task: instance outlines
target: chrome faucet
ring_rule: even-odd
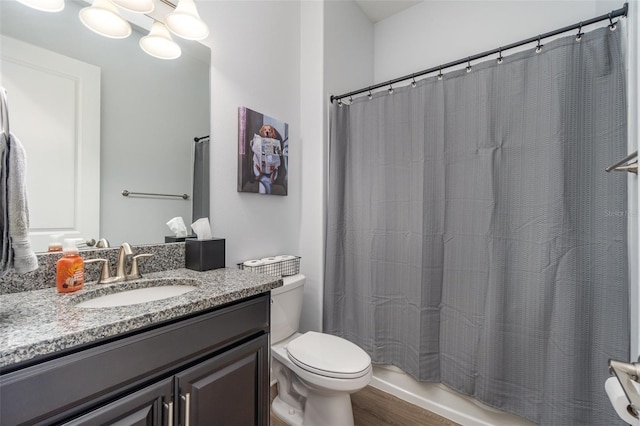
[[[130,272],[126,277],[126,280],[132,280],[137,279],[142,277],[141,273],[139,271],[137,260],[137,259],[146,257],[150,257],[154,255],[150,253],[143,253],[133,256],[132,258]]]
[[[111,276],[108,259],[89,259],[85,261],[85,264],[100,262],[103,263],[100,277],[98,281],[99,284],[105,284],[121,282],[127,280],[134,280],[142,277],[138,267],[137,261],[139,258],[150,257],[154,255],[146,253],[136,255],[132,257],[130,273],[126,274],[126,261],[129,256],[133,255],[133,251],[128,243],[125,242],[121,244],[118,252],[116,264],[116,276]]]
[[[95,263],[101,262],[102,266],[101,273],[98,282],[100,284],[110,282],[107,280],[111,279],[111,274],[108,260],[103,258],[96,258],[92,259],[88,259],[84,261],[85,265]]]
[[[132,255],[133,251],[128,243],[122,243],[118,252],[117,258],[116,269],[116,275],[113,281],[109,282],[118,282],[126,280],[126,273],[125,269],[127,256]]]

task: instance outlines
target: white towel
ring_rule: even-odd
[[[9,148],[7,182],[7,202],[9,233],[13,254],[13,268],[17,273],[22,274],[32,271],[38,268],[37,258],[31,248],[28,236],[29,232],[29,215],[26,186],[26,155],[23,146],[14,135],[10,132],[7,145]]]

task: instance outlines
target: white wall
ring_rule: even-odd
[[[373,69],[374,63],[374,26],[353,0],[345,1],[325,1],[325,56],[324,79],[327,93],[337,95],[375,83]]]
[[[303,148],[300,135],[300,3],[287,1],[230,1],[198,2],[198,10],[202,18],[209,26],[211,33],[205,42],[211,49],[211,186],[211,220],[214,235],[226,238],[226,266],[233,266],[240,261],[275,254],[299,254],[299,243],[302,186],[301,165]],[[237,109],[244,106],[289,124],[289,179],[288,196],[263,195],[237,192],[238,118]]]
[[[499,47],[606,13],[623,5],[621,1],[441,1],[424,2],[380,22],[375,25],[375,81],[381,82]]]
[[[340,1],[302,1],[301,7],[301,135],[303,148],[302,163],[302,181],[303,187],[300,236],[300,251],[302,258],[302,271],[307,278],[300,330],[321,330],[324,274],[324,241],[327,151],[329,95],[339,93],[350,88],[373,83],[373,25],[353,0]]]
[[[320,330],[322,325],[322,296],[324,257],[324,215],[326,143],[326,109],[330,92],[371,83],[373,75],[373,26],[352,0],[338,2],[312,1],[237,1],[198,2],[199,13],[212,32],[205,42],[212,49],[211,84],[211,216],[214,235],[226,238],[226,265],[231,266],[242,260],[280,253],[296,254],[302,256],[301,271],[308,276],[301,325],[302,330]],[[245,106],[289,123],[290,146],[289,195],[285,197],[240,193],[236,192],[237,154],[237,110],[238,106]]]
[[[324,156],[325,137],[322,117],[323,113],[324,90],[323,77],[324,57],[323,53],[324,45],[324,13],[322,1],[301,2],[301,77],[300,81],[301,99],[301,137],[303,142],[302,169],[302,184],[303,188],[300,235],[301,272],[307,277],[300,331],[314,330],[321,331],[323,274],[323,238]]]

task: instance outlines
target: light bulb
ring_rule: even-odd
[[[92,6],[83,8],[79,13],[80,20],[86,27],[100,35],[111,38],[120,39],[128,37],[132,31],[129,22],[120,15],[115,5],[108,0],[95,0]]]
[[[63,10],[65,6],[64,0],[16,0],[20,3],[24,5],[40,11],[49,12],[59,12]]]
[[[194,0],[180,0],[174,12],[167,15],[165,21],[167,28],[172,32],[178,36],[190,40],[201,40],[207,37],[209,33],[208,27],[200,17],[197,11]]]
[[[153,0],[111,0],[114,4],[121,8],[134,13],[148,13],[152,12],[155,8],[155,4]]]
[[[177,59],[181,54],[181,47],[172,39],[170,34],[165,25],[160,22],[154,22],[150,32],[147,36],[141,38],[139,42],[140,47],[148,54],[160,59]]]

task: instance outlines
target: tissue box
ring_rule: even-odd
[[[189,235],[185,237],[167,236],[165,236],[165,243],[182,242],[183,242],[188,238],[195,238],[195,235]]]
[[[214,269],[225,268],[225,239],[220,238],[216,238],[204,240],[200,240],[189,238],[185,240],[185,252],[186,268],[199,271],[204,271]]]

